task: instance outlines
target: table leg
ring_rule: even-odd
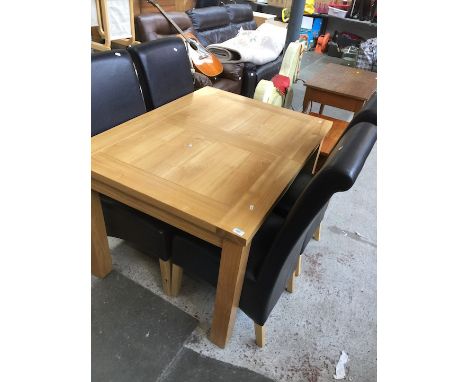
[[[309,111],[309,108],[311,111],[312,105],[312,100],[311,102],[312,96],[312,90],[308,87],[306,87],[305,96],[304,94],[303,103],[303,108],[302,113],[306,113],[306,115]]]
[[[323,114],[323,112],[325,104],[320,104],[319,113],[317,114]]]
[[[225,240],[223,243],[215,302],[213,317],[210,336],[212,342],[223,349],[230,338],[234,324],[243,283],[250,245],[244,246]]]
[[[112,260],[110,254],[105,225],[101,204],[100,197],[98,193],[92,190],[91,195],[91,231],[91,266],[92,274],[98,277],[103,278],[112,271]]]

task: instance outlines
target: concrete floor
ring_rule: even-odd
[[[376,379],[376,148],[374,147],[354,187],[348,192],[335,195],[331,201],[322,225],[322,237],[320,243],[312,240],[307,247],[303,262],[303,271],[296,284],[296,291],[292,294],[284,292],[266,324],[266,346],[260,349],[255,345],[253,324],[247,316],[239,311],[231,340],[225,349],[219,349],[206,338],[211,319],[215,290],[204,282],[184,277],[180,296],[173,298],[166,297],[162,291],[158,262],[143,255],[121,240],[109,238],[114,269],[196,319],[199,323],[183,345],[183,349],[189,349],[197,354],[251,370],[277,381],[300,382],[305,381],[316,382],[331,381],[342,349],[348,354],[347,380],[370,382]],[[299,77],[304,79],[327,62],[336,62],[336,59],[307,52],[303,59]],[[304,91],[302,83],[298,82],[295,87],[293,106],[294,110],[301,110]],[[324,114],[347,120],[351,119],[351,113],[325,106]],[[93,289],[102,281],[92,279]],[[313,111],[318,110],[318,105],[313,105]]]

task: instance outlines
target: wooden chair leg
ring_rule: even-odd
[[[321,223],[320,224],[316,230],[313,235],[313,238],[317,241],[321,240],[320,239]]]
[[[163,289],[165,294],[169,296],[171,296],[171,260],[165,261],[159,258],[161,274]]]
[[[295,272],[294,270],[289,280],[288,281],[287,288],[286,288],[289,293],[293,293],[294,289],[294,282],[295,276]]]
[[[296,268],[295,273],[296,278],[298,276],[301,274],[302,266],[302,255],[299,255]]]
[[[255,323],[254,322],[255,327],[255,331],[256,341],[257,346],[262,347],[264,346],[265,342],[265,331],[264,326],[261,326]]]
[[[175,264],[172,264],[172,271],[171,288],[172,296],[176,297],[179,293],[181,287],[183,272],[183,268],[182,268]]]

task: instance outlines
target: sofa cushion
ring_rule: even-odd
[[[229,17],[231,23],[240,23],[254,20],[252,8],[247,4],[229,4],[225,6],[225,7]]]
[[[251,6],[247,4],[230,4],[225,6],[230,20],[233,31],[234,37],[239,32],[240,28],[247,30],[254,30],[257,28],[256,23],[253,16],[253,12]]]
[[[225,7],[217,7],[209,7],[189,10],[187,13],[191,20],[197,37],[202,45],[206,47],[207,46],[214,43],[221,43],[235,36],[235,33],[230,23],[229,17]]]
[[[197,32],[215,28],[219,28],[224,26],[228,26],[230,22],[228,14],[225,8],[216,6],[214,7],[209,7],[198,9],[193,9],[186,12],[190,18],[192,22],[193,27]]]

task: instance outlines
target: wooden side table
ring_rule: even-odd
[[[329,63],[305,82],[306,90],[303,102],[303,113],[308,113],[313,101],[321,104],[319,114],[322,114],[324,105],[327,105],[347,110],[357,113],[375,92],[377,88],[377,77],[376,73],[360,69]]]
[[[323,164],[334,147],[344,133],[349,122],[322,115],[324,106],[327,105],[351,111],[355,113],[361,110],[364,105],[376,91],[377,85],[377,80],[376,73],[355,68],[329,63],[305,82],[306,90],[303,101],[303,112],[332,121],[333,125],[325,137],[318,156],[316,164],[314,167],[314,172],[318,171]],[[319,113],[309,113],[313,101],[321,104]]]

